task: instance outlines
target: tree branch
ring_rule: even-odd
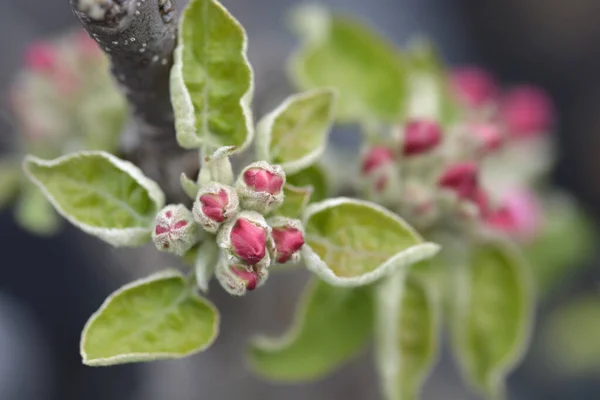
[[[125,157],[139,166],[148,176],[157,181],[162,186],[170,200],[180,200],[179,175],[182,171],[190,172],[197,168],[196,155],[187,155],[185,151],[177,145],[174,124],[174,119],[169,90],[169,76],[172,63],[172,54],[176,43],[177,13],[171,0],[70,0],[71,6],[78,20],[92,38],[96,40],[111,60],[112,72],[127,98],[131,109],[131,118],[123,137],[123,150]]]

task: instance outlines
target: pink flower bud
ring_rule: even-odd
[[[530,241],[539,233],[541,225],[542,217],[541,205],[533,193],[522,189],[516,189],[507,193],[502,200],[500,208],[489,214],[486,220],[487,225],[496,230],[509,234],[522,241]]]
[[[268,266],[270,262],[267,246],[272,248],[271,229],[261,215],[252,211],[244,211],[239,214],[237,218],[231,221],[220,230],[218,240],[219,246],[227,251],[231,256],[228,262],[231,264],[240,262],[250,266]]]
[[[35,42],[28,47],[25,52],[25,63],[26,67],[35,71],[44,72],[52,70],[56,65],[56,54],[55,50],[51,44],[44,42]]]
[[[239,177],[236,185],[242,204],[245,208],[265,214],[274,210],[282,204],[283,200],[283,186],[285,183],[285,174],[282,168],[277,165],[272,165],[264,161],[260,161],[250,165],[243,170]]]
[[[272,228],[272,235],[275,245],[274,258],[280,265],[289,261],[296,262],[300,259],[299,249],[305,244],[302,223],[299,221],[281,217],[277,217],[269,220],[269,222]]]
[[[152,235],[153,240],[158,250],[172,253],[181,256],[185,254],[197,241],[196,229],[196,225],[193,220],[192,213],[182,204],[176,205],[169,205],[163,208],[157,215],[154,229]]]
[[[503,120],[507,127],[509,133],[512,137],[521,138],[536,136],[542,134],[547,133],[550,128],[553,121],[554,109],[552,102],[548,95],[540,89],[532,86],[520,86],[509,92],[503,99],[500,111]]]
[[[362,171],[364,174],[368,174],[375,170],[376,170],[383,166],[392,164],[395,160],[395,156],[393,151],[386,147],[380,146],[376,146],[367,150],[363,158],[362,165]]]
[[[226,264],[220,264],[217,268],[216,273],[216,277],[224,289],[229,293],[233,295],[241,296],[245,294],[249,291],[252,291],[261,286],[265,283],[268,277],[268,270],[264,268],[249,267],[242,264],[234,264],[230,265]]]
[[[486,153],[492,152],[501,147],[503,140],[503,133],[501,128],[498,124],[492,123],[476,123],[468,127],[469,131],[479,143],[479,147]]]
[[[441,140],[441,128],[439,124],[432,120],[413,120],[406,123],[404,130],[403,154],[407,156],[422,154],[438,146]]]
[[[219,183],[213,183],[201,188],[198,193],[192,210],[194,218],[205,230],[212,233],[216,232],[222,223],[236,214],[239,208],[239,201],[235,189]]]
[[[476,164],[471,162],[462,162],[449,166],[439,179],[438,183],[443,188],[454,190],[460,198],[471,200],[476,193],[478,186],[477,178],[478,172],[478,168]]]
[[[482,69],[477,67],[464,67],[453,71],[451,78],[451,88],[457,99],[466,106],[472,108],[478,108],[495,100],[498,93],[498,88],[493,76]]]

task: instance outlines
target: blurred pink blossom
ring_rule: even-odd
[[[498,88],[495,80],[493,76],[481,68],[473,66],[467,66],[456,69],[452,72],[450,80],[451,88],[458,100],[468,107],[477,108],[495,100],[498,94]]]
[[[539,232],[542,224],[542,208],[540,202],[533,192],[526,189],[519,188],[513,189],[506,193],[502,200],[499,208],[488,215],[486,221],[489,226],[496,230],[504,232],[517,239],[526,242],[533,240]]]
[[[506,125],[510,136],[516,138],[523,138],[536,136],[542,134],[548,133],[554,119],[554,107],[550,98],[543,90],[533,86],[523,85],[510,90],[502,99],[500,109],[500,117]]]

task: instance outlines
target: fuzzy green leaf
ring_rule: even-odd
[[[506,376],[522,358],[528,346],[530,333],[532,327],[535,298],[531,282],[531,270],[516,250],[506,243],[484,243],[474,247],[466,263],[455,270],[454,290],[450,297],[452,303],[451,322],[452,344],[464,378],[472,387],[494,399],[505,398],[504,383]]]
[[[439,347],[439,336],[441,309],[439,291],[434,283],[427,277],[419,273],[419,268],[427,268],[427,265],[416,264],[407,271],[399,271],[376,286],[376,347],[376,359],[383,392],[387,400],[415,400],[420,398],[419,393],[425,379],[429,374],[437,358]]]
[[[253,124],[250,106],[253,89],[253,72],[246,56],[247,38],[244,29],[234,17],[216,0],[191,0],[183,13],[180,22],[178,45],[174,53],[174,63],[171,73],[171,98],[175,114],[175,122],[178,142],[184,148],[198,148],[205,144],[215,148],[223,146],[236,146],[240,151],[248,145],[253,135]]]
[[[80,349],[84,364],[92,366],[100,366],[165,359],[180,358],[200,352],[212,344],[218,333],[219,318],[217,310],[210,302],[194,294],[187,285],[185,279],[176,270],[167,270],[128,284],[110,295],[95,314],[89,320],[83,330]]]
[[[31,156],[27,156],[24,162],[24,168],[27,175],[42,191],[58,212],[76,226],[85,232],[101,239],[114,246],[130,246],[141,245],[149,240],[155,216],[164,203],[164,195],[156,183],[145,177],[140,169],[128,162],[119,159],[107,153],[98,151],[90,151],[76,153],[48,161]]]
[[[312,190],[310,201],[313,202],[325,200],[329,194],[329,186],[328,179],[323,168],[315,164],[293,174],[286,174],[286,182],[296,187],[310,187]]]
[[[298,308],[292,327],[286,334],[279,338],[258,337],[253,340],[249,354],[250,365],[263,377],[278,381],[301,381],[317,379],[331,372],[357,354],[364,346],[371,333],[372,315],[372,305],[370,293],[364,289],[337,288],[315,279],[307,287]]]
[[[283,189],[284,195],[284,202],[277,210],[276,214],[292,218],[299,218],[308,204],[312,194],[312,188],[310,187],[299,188],[288,184],[286,184]]]
[[[258,158],[281,166],[286,173],[297,172],[311,165],[323,154],[333,120],[334,105],[336,96],[335,91],[328,89],[316,89],[310,91],[290,96],[276,109],[262,119],[258,125],[256,146]]]
[[[311,6],[308,13],[306,8],[300,9],[296,15],[297,25],[302,32],[311,31],[303,46],[294,56],[291,63],[291,74],[298,87],[304,90],[321,87],[331,87],[339,90],[339,99],[336,109],[337,119],[341,122],[379,121],[394,122],[402,115],[406,93],[406,66],[393,44],[362,23],[350,17],[336,14],[331,15],[325,10]]]
[[[308,268],[323,280],[333,285],[349,287],[367,285],[393,272],[434,256],[440,250],[438,245],[424,242],[414,229],[396,215],[373,203],[345,198],[336,198],[313,204],[306,209],[304,220],[306,245],[302,249],[303,258]]]

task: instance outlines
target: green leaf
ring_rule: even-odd
[[[194,294],[187,285],[183,276],[175,270],[166,270],[143,279],[135,281],[119,289],[108,297],[97,312],[89,319],[83,331],[80,346],[81,355],[85,365],[100,366],[165,359],[180,358],[194,354],[208,348],[214,341],[218,333],[219,318],[217,310],[209,301]]]
[[[195,181],[189,178],[186,174],[182,172],[180,176],[180,185],[185,193],[187,194],[190,199],[195,199],[200,187]]]
[[[12,160],[0,160],[0,209],[1,209],[14,199],[19,191],[21,176],[21,171],[18,163],[16,163]]]
[[[535,299],[531,282],[531,270],[516,250],[506,243],[484,243],[474,247],[467,262],[455,270],[454,291],[450,297],[452,303],[451,322],[452,344],[464,378],[470,385],[490,398],[504,398],[504,383],[506,376],[520,361],[528,347],[530,333],[533,324]]]
[[[394,272],[415,263],[432,257],[440,250],[438,245],[424,242],[414,229],[396,215],[373,203],[346,198],[336,198],[313,204],[306,209],[304,220],[306,245],[303,246],[302,255],[308,269],[331,285],[352,287],[366,285]]]
[[[22,194],[16,206],[15,213],[16,222],[24,229],[32,233],[43,236],[50,236],[56,233],[61,227],[61,219],[44,195],[39,189],[27,181],[22,190]]]
[[[312,187],[299,188],[288,184],[286,184],[283,189],[284,195],[284,203],[278,208],[276,214],[292,218],[299,218],[308,204],[312,194]]]
[[[406,114],[407,118],[433,118],[446,125],[454,123],[459,114],[459,110],[450,93],[446,71],[440,56],[431,42],[420,39],[411,43],[407,56],[409,65],[408,80],[408,101]]]
[[[253,72],[246,56],[247,42],[246,33],[238,21],[217,0],[192,0],[183,13],[180,22],[178,45],[174,53],[174,63],[171,73],[171,98],[175,114],[175,122],[178,142],[184,148],[198,148],[205,144],[215,148],[223,146],[237,146],[241,152],[250,142],[253,135],[253,124],[250,106],[253,90]]]
[[[295,187],[310,187],[312,190],[312,195],[310,200],[312,202],[325,200],[329,194],[328,186],[329,188],[328,179],[323,168],[317,165],[312,165],[307,168],[293,174],[286,174],[286,182]]]
[[[133,246],[143,244],[149,240],[155,216],[164,204],[164,195],[156,183],[145,177],[140,169],[128,162],[119,159],[108,153],[97,151],[87,151],[61,157],[50,161],[27,155],[24,161],[24,168],[27,175],[41,190],[60,214],[83,231],[99,238],[114,246]]]
[[[317,379],[331,372],[356,355],[365,345],[371,333],[372,319],[372,301],[369,292],[363,288],[357,289],[337,288],[315,279],[308,284],[297,310],[291,329],[280,338],[257,337],[252,341],[249,353],[249,361],[252,368],[262,376],[272,380],[293,382]]]
[[[214,239],[208,237],[208,240],[201,244],[199,248],[195,259],[194,266],[196,281],[199,288],[206,293],[208,292],[209,284],[213,276],[219,261],[220,253],[219,249]]]
[[[544,224],[540,234],[534,242],[525,247],[525,254],[532,266],[536,277],[537,286],[541,294],[545,294],[563,281],[565,277],[574,272],[574,268],[585,262],[586,258],[590,257],[597,239],[597,234],[593,224],[589,217],[583,213],[574,200],[560,196],[545,196],[551,199],[544,204]]]
[[[316,89],[310,91],[290,96],[276,109],[262,119],[258,125],[258,130],[256,145],[258,158],[272,163],[281,165],[286,173],[297,172],[313,164],[324,153],[332,123],[336,93],[330,89]]]
[[[291,63],[291,75],[298,87],[304,90],[321,87],[331,87],[339,90],[339,99],[336,109],[338,122],[352,122],[371,121],[396,122],[403,112],[406,93],[406,66],[399,53],[392,44],[361,22],[344,15],[331,15],[325,10],[311,6],[308,13],[304,7],[296,15],[296,24],[303,31],[312,31],[302,47],[294,56]]]
[[[387,400],[405,400],[418,399],[423,383],[433,367],[438,355],[441,309],[438,287],[417,271],[428,266],[419,264],[413,266],[407,271],[399,271],[377,285],[375,289],[376,313],[375,319],[376,335],[376,359],[383,391]]]
[[[587,294],[573,299],[553,312],[541,329],[539,341],[543,359],[549,367],[559,374],[568,377],[579,377],[583,375],[597,376],[600,369],[600,299],[597,294]]]

